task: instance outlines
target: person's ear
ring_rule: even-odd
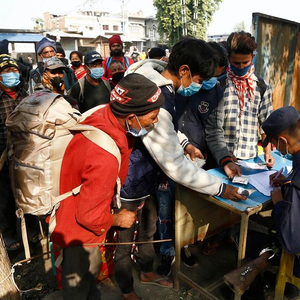
[[[190,70],[189,66],[185,65],[181,65],[183,66],[180,66],[178,73],[180,78],[185,77],[183,76],[188,75],[190,78]]]
[[[127,123],[129,126],[132,125],[135,119],[135,114],[131,114],[126,117]]]

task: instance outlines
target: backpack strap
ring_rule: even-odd
[[[267,86],[263,78],[259,77],[257,77],[258,79],[257,86],[258,86],[261,98],[262,99],[267,88]],[[219,83],[221,88],[225,91],[227,75],[227,73],[218,78]]]
[[[127,56],[123,56],[125,63],[126,68],[130,67],[129,66],[129,58]]]
[[[83,102],[84,95],[84,91],[85,77],[84,77],[80,79],[79,78],[78,83],[80,88],[79,97],[78,95],[78,100],[79,102]]]
[[[111,56],[107,58],[106,65],[106,69],[108,70],[112,61],[112,56]]]
[[[109,81],[107,80],[102,79],[102,81],[103,81],[105,85],[108,90],[109,93],[111,93],[111,87]]]

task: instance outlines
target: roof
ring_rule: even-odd
[[[22,42],[26,43],[31,42],[38,42],[45,37],[41,34],[25,33],[5,33],[1,32],[0,35],[0,40],[6,39],[10,42]]]

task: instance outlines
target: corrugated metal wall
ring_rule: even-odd
[[[273,103],[274,109],[288,105],[293,105],[300,113],[300,31],[300,24],[290,21],[258,13],[253,13],[252,18],[253,34],[258,45],[258,53],[255,65],[257,75],[265,79],[271,86],[273,90]]]

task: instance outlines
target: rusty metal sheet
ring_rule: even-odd
[[[299,76],[300,66],[299,54],[300,44],[299,23],[294,22],[259,13],[253,13],[252,23],[254,36],[258,45],[258,56],[256,60],[256,74],[266,80],[270,85],[273,91],[273,103],[274,109],[288,105],[293,105],[300,112],[300,101],[296,99],[300,99],[300,80]]]

